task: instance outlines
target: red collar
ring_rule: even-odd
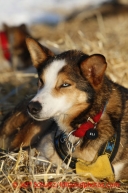
[[[11,58],[9,47],[8,39],[6,34],[3,30],[3,32],[0,32],[0,48],[2,49],[4,57],[8,60],[12,59]]]
[[[99,121],[103,112],[102,110],[101,112],[96,115],[92,118],[89,117],[87,122],[82,124],[73,134],[74,135],[77,137],[84,137],[87,131],[90,129],[94,128],[95,126]]]

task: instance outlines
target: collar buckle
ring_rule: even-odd
[[[94,122],[94,120],[90,117],[88,117],[87,122],[89,121],[93,124],[96,125],[98,123]]]
[[[69,137],[70,137],[73,132],[74,134],[74,130],[75,132],[76,130],[77,129],[73,130],[67,134],[63,133],[60,138],[60,142],[63,143],[65,142],[67,146],[68,150],[70,150],[73,154],[74,150],[75,152],[76,146],[78,146],[81,141],[81,139],[80,139],[74,143],[74,144],[70,142]]]

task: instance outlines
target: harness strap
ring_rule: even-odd
[[[116,154],[118,150],[120,141],[120,134],[116,135],[118,134],[116,133],[104,144],[103,145],[99,151],[98,154],[98,156],[103,155],[107,155],[111,163],[115,157]]]

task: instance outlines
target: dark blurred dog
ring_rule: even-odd
[[[29,32],[28,31],[27,26],[24,24],[22,24],[18,26],[9,26],[5,24],[3,24],[3,29],[7,37],[8,41],[9,47],[11,58],[11,62],[13,66],[14,69],[23,69],[28,67],[32,65],[29,52],[27,48],[26,43],[25,41],[26,37],[31,36]]]

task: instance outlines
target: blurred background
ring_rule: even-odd
[[[40,0],[24,0],[20,1],[12,0],[0,0],[0,119],[10,110],[26,96],[36,93],[37,84],[37,77],[36,72],[32,65],[28,51],[25,43],[25,39],[28,35],[34,38],[57,54],[63,51],[71,49],[77,49],[89,54],[99,53],[104,55],[106,58],[108,63],[107,74],[112,80],[121,84],[128,88],[128,0],[60,0],[46,0],[48,1]]]
[[[115,4],[120,2],[121,3],[127,4],[127,0],[90,0],[80,0],[82,1],[76,0],[46,0],[48,1],[40,0],[35,0],[37,1],[31,0],[24,0],[20,1],[12,0],[0,0],[0,23],[6,22],[7,24],[14,25],[18,25],[21,23],[31,24],[38,23],[44,23],[53,25],[64,20],[69,17],[70,17],[74,14],[78,14],[80,12],[90,10],[97,7],[102,5],[104,3],[111,3]]]

